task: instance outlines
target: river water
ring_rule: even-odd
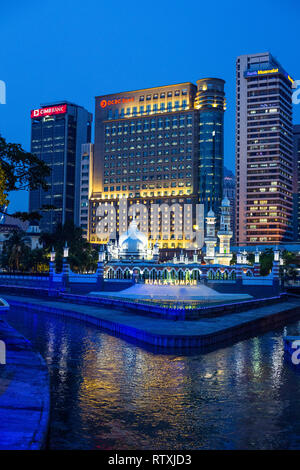
[[[35,349],[40,352],[48,364],[51,380],[51,420],[48,446],[52,449],[174,449],[300,449],[300,374],[283,358],[282,334],[300,334],[300,322],[205,354],[196,353],[189,356],[155,354],[78,321],[13,309],[7,315],[8,322],[31,341]]]

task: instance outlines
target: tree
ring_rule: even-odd
[[[266,248],[261,254],[260,257],[260,274],[263,276],[265,276],[269,274],[271,270],[273,265],[274,255],[273,249]]]
[[[23,261],[30,252],[30,248],[26,245],[25,241],[26,233],[20,230],[14,230],[12,233],[7,235],[8,239],[4,241],[1,261],[2,263],[2,267],[11,271],[24,271],[24,265]]]
[[[10,191],[21,190],[34,190],[40,187],[47,191],[48,187],[46,180],[50,173],[50,168],[41,160],[35,155],[24,150],[20,144],[7,143],[5,139],[0,136],[0,212],[3,212],[3,205],[9,205],[8,195]],[[18,212],[8,215],[25,220],[33,220],[42,218],[38,212],[33,212],[29,214],[25,212]],[[53,208],[49,206],[43,206],[41,209],[45,210]]]
[[[69,247],[69,256],[68,261],[71,267],[74,272],[95,271],[97,266],[98,253],[83,237],[83,230],[79,227],[75,226],[73,222],[67,222],[63,225],[59,223],[53,233],[42,233],[40,239],[44,246],[45,249],[49,254],[53,246],[56,253],[56,266],[58,270],[61,270],[62,264],[63,250],[66,241]]]
[[[48,272],[49,268],[49,258],[47,254],[43,248],[36,248],[26,253],[22,261],[22,263],[26,272],[33,272],[35,273]]]

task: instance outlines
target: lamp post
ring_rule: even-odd
[[[236,284],[239,286],[243,285],[242,284],[242,270],[243,258],[243,254],[240,252],[238,252],[237,255],[236,272]]]
[[[63,250],[63,258],[62,277],[62,284],[64,289],[69,287],[69,275],[70,267],[67,261],[69,261],[67,259],[69,255],[69,248],[66,240]]]
[[[276,292],[277,293],[278,293],[280,284],[279,281],[279,275],[280,255],[280,251],[276,245],[274,252],[274,257],[272,270],[273,280],[273,286]]]
[[[55,265],[55,261],[56,253],[54,249],[54,247],[52,247],[52,249],[50,253],[49,273],[49,287],[50,289],[54,287],[54,283]]]
[[[260,256],[261,252],[257,249],[259,248],[257,246],[256,249],[254,256],[255,257],[254,262],[254,276],[256,277],[260,275]]]
[[[97,287],[99,290],[103,290],[104,288],[104,265],[105,253],[103,249],[103,247],[101,244],[100,249],[98,255],[97,269],[96,276],[96,281]]]

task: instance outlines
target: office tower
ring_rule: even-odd
[[[128,199],[128,205],[143,203],[150,213],[152,204],[167,204],[168,206],[193,204],[193,220],[195,220],[196,203],[204,204],[206,212],[212,208],[217,215],[220,209],[223,193],[223,116],[225,109],[224,80],[209,78],[196,81],[197,85],[189,82],[95,97],[95,136],[92,187],[90,202],[90,216],[89,239],[92,243],[106,242],[99,238],[97,228],[99,217],[97,210],[99,204],[104,204],[118,206],[119,200]],[[190,243],[189,235],[181,238],[176,235],[174,220],[171,220],[171,237],[164,236],[164,217],[160,213],[160,220],[155,237],[149,233],[149,237],[156,238],[161,248],[186,248]],[[120,233],[126,228],[127,220],[120,225],[118,212],[117,221]],[[111,236],[108,229],[107,237]]]
[[[300,125],[293,125],[293,143],[294,155],[293,190],[294,213],[293,217],[294,237],[294,241],[300,241]]]
[[[223,190],[223,194],[224,198],[227,197],[230,202],[230,227],[234,237],[235,231],[235,201],[236,185],[235,176],[233,172],[225,167],[224,168],[224,175]]]
[[[238,56],[236,63],[236,213],[236,241],[238,245],[275,244],[292,240],[293,236],[292,222],[293,202],[292,186],[293,164],[292,115],[292,79],[279,63],[269,52],[257,54]]]
[[[199,160],[200,166],[198,174],[199,180],[199,202],[203,203],[206,213],[212,208],[217,215],[219,213],[222,199],[223,185],[224,149],[224,112],[225,106],[224,81],[220,79],[203,79],[197,81],[197,92],[195,100],[195,108],[199,110]]]
[[[41,231],[53,232],[57,223],[64,223],[72,220],[77,226],[79,222],[80,206],[79,199],[81,156],[81,144],[91,141],[91,133],[92,115],[84,108],[75,104],[64,101],[63,102],[46,104],[37,109],[31,111],[31,152],[35,154],[49,165],[51,169],[51,173],[48,179],[49,190],[45,191],[41,189],[30,191],[29,206],[30,211],[38,211],[42,216],[40,223]],[[42,206],[54,206],[54,209],[47,211],[42,210]]]
[[[83,230],[84,237],[87,238],[88,234],[88,226],[89,198],[91,195],[91,186],[90,184],[92,175],[93,161],[93,143],[87,143],[82,145],[81,156],[81,162],[80,185],[80,207],[79,224]]]

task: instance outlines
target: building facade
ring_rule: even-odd
[[[31,152],[35,154],[51,168],[51,173],[47,180],[49,187],[48,191],[41,189],[30,191],[29,204],[29,210],[39,212],[42,216],[40,227],[42,231],[52,232],[57,224],[72,221],[78,226],[80,213],[80,200],[78,196],[80,186],[81,170],[81,144],[91,141],[91,132],[92,116],[85,108],[65,101],[61,103],[52,103],[44,105],[40,108],[31,111]],[[55,207],[50,210],[43,210],[43,206]]]
[[[293,146],[294,156],[293,189],[294,213],[293,221],[294,233],[294,241],[300,242],[300,125],[293,125]]]
[[[235,202],[236,186],[236,182],[234,173],[230,170],[225,167],[224,168],[224,173],[223,192],[223,196],[228,198],[230,202],[230,222],[231,230],[233,233],[233,240],[231,241],[234,241],[235,233]]]
[[[259,54],[238,56],[236,63],[236,241],[238,245],[269,244],[277,244],[293,239],[292,217],[293,209],[293,150],[292,127],[292,87],[293,81],[289,75],[269,52]]]
[[[212,207],[217,211],[220,207],[223,194],[223,117],[225,108],[224,81],[220,79],[209,79],[198,80],[197,85],[190,83],[184,83],[96,97],[95,122],[95,138],[92,181],[91,186],[89,240],[93,243],[105,243],[111,236],[109,209],[104,213],[99,210],[99,205],[113,206],[117,207],[117,223],[119,235],[126,231],[130,220],[120,219],[121,211],[118,203],[126,198],[129,205],[141,204],[149,214],[153,205],[167,205],[168,207],[192,205],[192,219],[196,220],[196,204],[203,205],[206,212]],[[164,218],[164,210],[159,209],[159,220],[156,227],[149,227],[148,221],[143,224],[144,215],[140,212],[140,228],[149,235],[150,240],[157,240],[161,248],[186,248],[191,242],[190,236],[177,236],[172,211],[168,220]],[[99,220],[107,216],[107,232],[103,236],[99,234]],[[164,223],[171,225],[171,235],[166,237],[164,233]]]
[[[84,238],[88,238],[88,231],[89,209],[89,199],[91,195],[92,167],[93,169],[93,147],[94,147],[92,143],[87,143],[82,145],[81,154],[81,160],[80,183],[80,203],[79,224],[83,231]]]

